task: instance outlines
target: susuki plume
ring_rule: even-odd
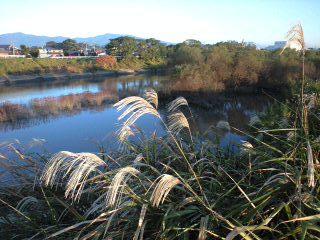
[[[158,106],[158,95],[156,91],[152,89],[148,89],[150,90],[146,90],[144,95],[146,100],[150,103],[154,105],[157,110]]]
[[[125,142],[126,141],[127,141],[130,136],[134,136],[135,135],[130,126],[123,126],[119,132],[118,133],[118,138],[121,143]]]
[[[183,113],[179,111],[179,112],[174,113],[169,115],[168,118],[168,127],[171,132],[177,134],[183,129],[186,128],[190,131],[190,127],[187,119]]]
[[[145,216],[147,209],[147,204],[143,204],[142,208],[141,209],[138,225],[138,226],[136,230],[135,234],[133,238],[133,240],[138,240],[139,235],[140,235],[140,239],[144,238],[143,237],[143,232],[141,231],[142,229]]]
[[[118,171],[114,177],[109,187],[109,189],[106,196],[106,202],[107,206],[111,206],[109,207],[116,205],[117,201],[117,196],[119,195],[119,191],[120,187],[122,190],[125,186],[128,179],[128,174],[132,175],[136,175],[140,173],[137,169],[136,169],[132,167],[129,166],[122,168],[119,170]]]
[[[107,165],[104,161],[94,154],[90,153],[75,153],[63,151],[54,155],[46,166],[43,174],[41,179],[46,186],[53,186],[61,176],[61,179],[68,178],[66,186],[65,196],[68,197],[70,196],[73,200],[79,199],[83,191],[84,186],[91,173],[93,173],[98,167]]]
[[[254,148],[252,144],[251,143],[247,141],[241,140],[241,144],[243,148],[247,150],[252,149]]]
[[[182,106],[188,106],[188,104],[187,100],[183,97],[179,97],[169,103],[167,108],[169,112],[172,112],[170,113],[177,111],[178,108]]]
[[[199,233],[198,240],[205,240],[207,237],[206,233],[209,217],[210,216],[205,216],[207,217],[201,217],[200,224],[200,228]]]
[[[123,126],[120,131],[119,136],[127,136],[128,132],[128,128],[130,128],[138,119],[144,115],[149,114],[161,119],[160,115],[156,109],[146,100],[140,97],[135,96],[130,97],[121,100],[113,106],[117,108],[117,111],[121,111],[121,110],[125,109],[118,119],[118,120],[122,120],[124,118],[128,116],[128,117],[124,123]]]
[[[307,153],[308,165],[308,169],[307,173],[308,177],[308,186],[310,187],[314,187],[315,185],[315,175],[314,177],[315,172],[313,156],[312,150],[309,140],[307,143]]]
[[[284,50],[292,44],[294,44],[298,46],[299,50],[303,52],[304,54],[305,50],[306,46],[305,47],[304,32],[302,26],[299,22],[298,24],[297,24],[291,28],[287,34],[287,42],[280,54],[282,54]]]
[[[73,159],[77,157],[77,155],[78,154],[67,151],[61,151],[53,156],[47,164],[43,172],[41,179],[47,187],[48,186],[52,186],[56,183],[58,182],[58,177],[60,177],[61,173],[61,172],[65,171],[69,163],[65,161],[68,160]]]
[[[172,175],[164,174],[161,176],[161,178],[157,184],[152,194],[150,201],[151,201],[153,206],[157,207],[161,204],[159,203],[163,203],[171,189],[175,187],[176,185],[180,184],[180,180]]]

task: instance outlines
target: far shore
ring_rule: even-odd
[[[125,70],[111,71],[99,71],[95,72],[73,73],[67,73],[69,72],[61,73],[53,73],[35,74],[13,75],[4,76],[0,77],[0,85],[17,84],[34,82],[41,81],[67,80],[74,79],[80,79],[84,78],[86,79],[96,77],[111,77],[125,75],[134,75],[146,73],[150,71],[151,70],[144,69],[140,70],[124,69]]]

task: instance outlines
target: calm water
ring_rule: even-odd
[[[166,86],[166,76],[156,76],[140,75],[138,76],[127,76],[123,77],[88,80],[72,80],[60,82],[37,83],[0,87],[0,106],[7,105],[10,109],[10,116],[6,116],[7,120],[0,121],[0,142],[18,141],[23,145],[29,147],[31,151],[41,151],[56,152],[62,150],[67,150],[77,152],[97,152],[101,145],[108,151],[117,147],[115,133],[120,125],[116,118],[120,115],[111,105],[118,100],[126,96],[142,94],[145,88],[161,89]],[[205,132],[211,126],[216,126],[217,122],[222,120],[237,128],[243,129],[252,115],[265,109],[268,103],[265,98],[258,96],[237,97],[233,96],[219,101],[216,107],[209,110],[196,107],[191,107],[196,123],[193,127],[194,131]],[[147,134],[155,133],[159,135],[163,135],[163,129],[157,120],[150,116],[145,116],[138,121],[137,125],[143,129]],[[230,140],[238,141],[243,137],[231,132],[224,132],[223,145],[227,145]],[[165,113],[161,107],[160,112]],[[34,144],[40,142],[44,144]]]

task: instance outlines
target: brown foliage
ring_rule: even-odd
[[[113,56],[103,56],[105,57],[100,57],[96,59],[96,62],[98,66],[104,69],[110,69],[114,68],[117,63],[117,61],[115,57]]]

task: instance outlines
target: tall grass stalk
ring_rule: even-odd
[[[52,157],[46,164],[40,178],[36,177],[32,184],[25,178],[29,188],[0,192],[0,198],[4,211],[0,216],[0,234],[11,237],[13,231],[16,238],[65,239],[182,239],[190,240],[199,239],[243,239],[250,240],[273,239],[320,239],[320,207],[319,168],[318,159],[320,150],[319,135],[319,119],[315,117],[319,114],[320,102],[316,99],[313,107],[304,112],[301,121],[297,120],[305,108],[304,97],[300,96],[302,108],[292,105],[288,107],[278,104],[254,120],[248,132],[238,131],[247,136],[247,141],[238,143],[239,151],[233,152],[219,147],[219,138],[215,143],[210,137],[193,135],[190,126],[182,108],[188,106],[186,99],[179,98],[168,105],[167,119],[158,110],[158,96],[154,90],[149,90],[142,96],[133,96],[121,100],[115,106],[120,113],[119,120],[123,122],[118,136],[121,143],[126,145],[126,149],[116,152],[112,156],[83,153],[60,152]],[[167,134],[161,137],[146,138],[141,131],[135,131],[138,120],[146,115],[151,115],[162,125]],[[16,149],[13,154],[29,165],[23,166],[23,170],[35,169],[36,162]],[[297,36],[290,38],[301,42],[301,29],[297,27]],[[229,123],[219,123],[227,131],[231,130]],[[294,132],[294,137],[288,136],[289,132]],[[23,176],[17,171],[16,178]],[[139,138],[139,142],[133,141],[134,137]],[[31,193],[35,196],[23,198]],[[12,159],[4,155],[5,160]],[[302,86],[306,85],[302,79]]]

